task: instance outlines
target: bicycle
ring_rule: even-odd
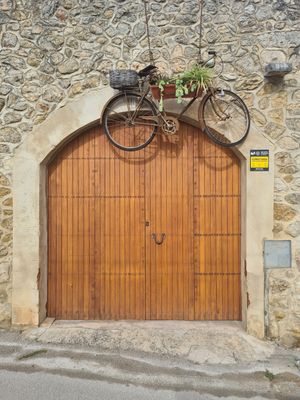
[[[157,102],[151,94],[150,85],[151,78],[157,69],[154,65],[150,65],[138,72],[131,70],[119,70],[111,71],[110,82],[112,87],[119,90],[119,93],[112,97],[104,108],[101,119],[105,133],[112,144],[121,150],[132,151],[141,150],[151,143],[159,128],[167,135],[171,135],[179,131],[179,122],[182,116],[198,98],[202,97],[199,107],[198,117],[202,130],[216,143],[225,147],[232,147],[243,142],[249,133],[250,125],[250,118],[248,109],[242,99],[236,94],[229,90],[218,88],[209,87],[204,97],[198,90],[176,118],[164,111],[160,111]],[[214,67],[217,56],[215,52],[209,52],[212,57],[202,64]]]

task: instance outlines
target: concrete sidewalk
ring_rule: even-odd
[[[169,359],[184,361],[199,365],[223,365],[227,368],[231,365],[247,365],[272,362],[276,364],[276,359],[280,360],[276,369],[281,370],[289,365],[295,366],[296,361],[300,358],[300,349],[290,350],[282,348],[273,342],[260,340],[245,333],[240,322],[228,322],[148,321],[57,321],[48,319],[41,327],[28,329],[21,334],[24,338],[42,343],[46,343],[92,347],[99,350],[104,350],[120,354],[141,354]]]
[[[197,394],[195,398],[221,398],[231,396],[235,398],[298,400],[300,396],[300,349],[285,349],[272,342],[261,341],[246,334],[238,322],[186,322],[182,321],[128,322],[89,322],[51,321],[47,320],[41,327],[27,329],[23,331],[7,330],[0,330],[0,370],[26,374],[39,373],[45,376],[56,375],[67,378],[98,381],[165,391],[170,390],[172,393],[190,391]]]

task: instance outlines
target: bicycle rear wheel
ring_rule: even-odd
[[[232,147],[242,142],[247,137],[250,127],[250,118],[248,109],[242,99],[234,93],[228,90],[217,89],[207,94],[203,99],[200,105],[199,114],[200,112],[199,118],[202,122],[204,126],[204,130],[211,139],[218,144],[225,147]]]
[[[102,120],[104,131],[111,143],[120,149],[127,151],[134,151],[139,150],[147,146],[153,139],[157,131],[158,126],[155,107],[149,100],[136,93],[123,92],[113,98],[107,105],[103,114]]]

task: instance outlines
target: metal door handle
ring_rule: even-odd
[[[156,233],[152,233],[152,237],[155,242],[157,245],[161,245],[166,237],[166,234],[164,233],[161,234],[161,239],[159,240],[157,240],[157,235]]]

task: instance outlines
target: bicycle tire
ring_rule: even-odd
[[[242,99],[236,94],[229,90],[217,89],[205,95],[200,105],[199,112],[199,119],[202,123],[205,133],[216,143],[224,147],[232,147],[237,145],[244,141],[249,132],[250,126],[250,117],[248,109]]]
[[[158,123],[153,120],[153,124],[142,118],[151,116],[155,117],[157,115],[155,107],[150,100],[146,98],[142,99],[140,94],[133,92],[122,92],[110,100],[106,106],[102,118],[102,122],[105,134],[106,134],[110,142],[119,149],[127,151],[135,151],[143,149],[153,140],[158,128]],[[134,120],[129,120],[135,115]]]

